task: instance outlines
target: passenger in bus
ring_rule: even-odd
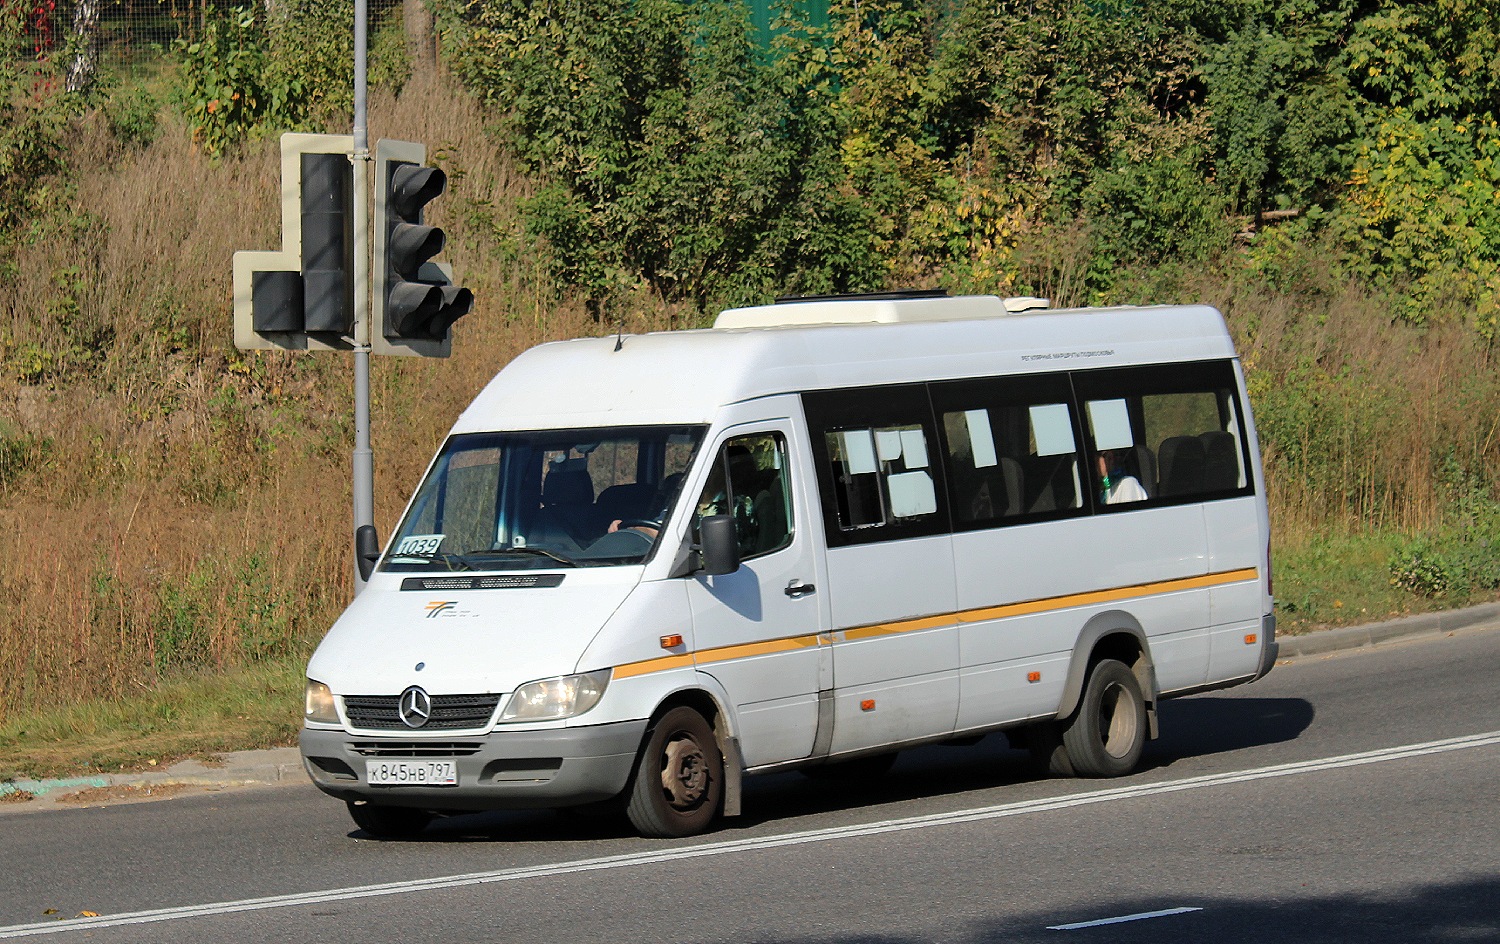
[[[1121,450],[1102,450],[1097,453],[1096,459],[1100,482],[1101,501],[1105,504],[1117,504],[1147,500],[1148,495],[1138,480],[1123,468]]]

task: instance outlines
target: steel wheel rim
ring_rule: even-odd
[[[663,788],[671,806],[678,810],[687,810],[701,803],[709,789],[708,765],[703,749],[691,735],[683,734],[670,740],[664,747],[664,763],[661,777]]]
[[[1138,721],[1135,711],[1131,710],[1133,701],[1125,687],[1119,683],[1111,683],[1102,694],[1100,702],[1100,728],[1102,745],[1106,753],[1115,758],[1123,758],[1129,754],[1136,740]]]

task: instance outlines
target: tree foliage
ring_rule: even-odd
[[[1356,272],[1404,294],[1406,316],[1417,323],[1458,310],[1492,341],[1500,330],[1500,133],[1500,25],[1492,5],[1461,0],[1430,0],[1420,3],[1386,4],[1358,24],[1349,43],[1348,65],[1370,113],[1369,131],[1358,143],[1352,176],[1340,204],[1342,228]]]
[[[757,48],[742,5],[639,0],[621,3],[442,0],[454,68],[502,114],[517,149],[549,184],[527,212],[533,233],[551,248],[559,275],[597,299],[632,283],[703,306],[786,290],[841,289],[906,282],[1000,291],[1035,289],[1040,280],[1024,246],[1080,233],[1078,301],[1128,295],[1131,271],[1194,267],[1232,254],[1276,219],[1300,215],[1299,234],[1340,246],[1350,274],[1405,297],[1407,316],[1416,320],[1458,310],[1493,337],[1500,232],[1495,231],[1495,121],[1500,99],[1500,42],[1491,5],[1469,0],[1163,0],[953,0],[831,0],[827,27],[810,28],[788,7],[771,48]]]
[[[211,8],[200,35],[173,44],[180,61],[176,92],[181,109],[194,128],[195,139],[206,152],[217,156],[256,133],[319,129],[331,114],[347,114],[353,99],[352,33],[349,7],[335,0],[284,0],[275,4]],[[399,79],[407,74],[402,45],[379,41],[394,25],[377,23],[370,53],[369,74]]]
[[[22,230],[41,204],[47,202],[53,176],[65,167],[63,138],[70,107],[56,71],[48,63],[29,58],[18,59],[0,58],[0,264],[7,244],[24,234]],[[0,5],[0,49],[11,49],[25,28],[24,12],[18,5]]]
[[[780,288],[830,291],[861,287],[880,281],[864,218],[869,212],[829,174],[838,146],[826,107],[831,91],[825,67],[795,54],[768,62],[753,40],[746,8],[732,4],[689,4],[666,0],[638,0],[630,5],[591,0],[560,6],[513,1],[477,4],[461,12],[456,69],[507,116],[507,125],[518,152],[549,183],[526,210],[530,231],[552,249],[557,273],[598,301],[639,280],[664,298],[686,298],[698,303],[756,297]],[[813,49],[806,36],[793,35],[787,45]]]

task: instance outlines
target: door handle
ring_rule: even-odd
[[[814,593],[816,589],[814,585],[801,582],[799,579],[793,579],[786,587],[784,591],[786,595],[792,598],[797,598]]]

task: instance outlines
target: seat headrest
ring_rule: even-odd
[[[542,500],[544,506],[563,504],[593,504],[594,497],[591,479],[586,470],[564,469],[553,469],[543,481]]]

